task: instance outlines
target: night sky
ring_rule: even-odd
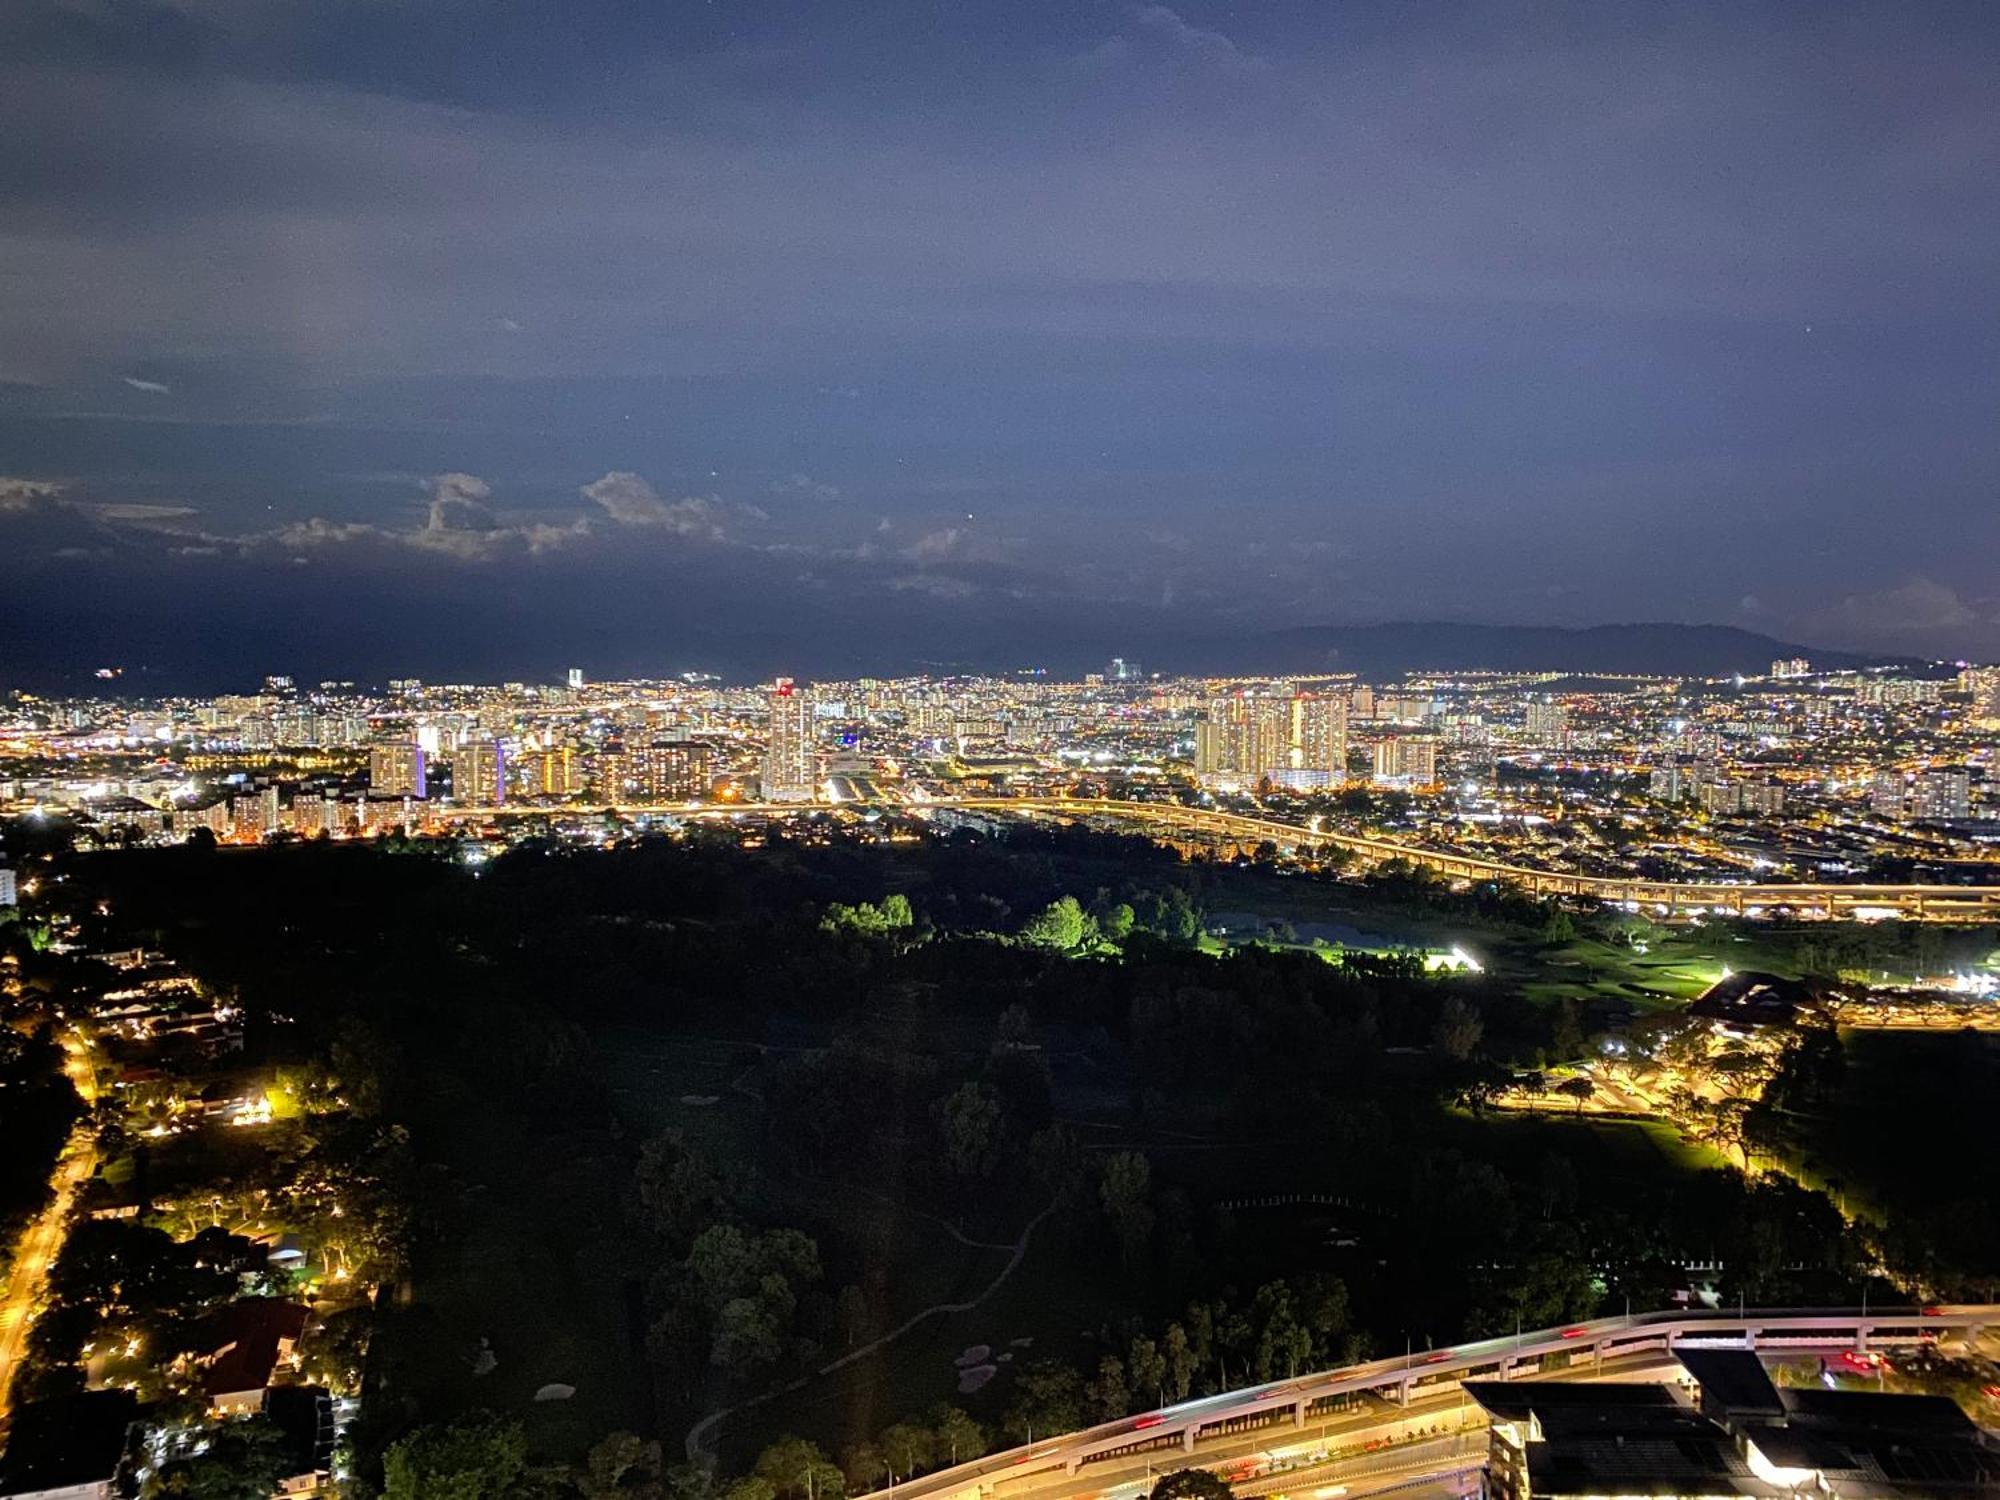
[[[115,662],[154,681],[231,688],[262,674],[532,677],[574,662],[596,672],[989,666],[1296,624],[1418,619],[1535,623],[1709,620],[1830,647],[2000,657],[2000,9],[1987,3],[1201,3],[565,0],[8,0],[0,9],[0,687]]]

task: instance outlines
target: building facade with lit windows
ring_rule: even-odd
[[[475,739],[464,741],[451,755],[453,798],[460,806],[493,807],[505,802],[505,750],[497,740]]]
[[[815,796],[817,788],[817,749],[812,701],[790,678],[779,678],[768,696],[769,710],[768,737],[761,781],[761,792],[766,801],[808,801]]]

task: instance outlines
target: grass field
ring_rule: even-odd
[[[1558,1105],[1545,1114],[1490,1114],[1477,1118],[1459,1116],[1459,1125],[1468,1146],[1509,1172],[1530,1173],[1544,1154],[1555,1151],[1572,1159],[1581,1180],[1614,1183],[1633,1193],[1655,1190],[1663,1172],[1695,1172],[1732,1165],[1709,1147],[1688,1141],[1664,1122],[1616,1120],[1564,1113]]]

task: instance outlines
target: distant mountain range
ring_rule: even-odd
[[[1351,672],[1367,677],[1439,669],[1715,676],[1765,673],[1774,659],[1804,657],[1816,667],[1847,668],[1881,665],[1893,659],[1797,645],[1736,627],[1663,623],[1616,624],[1577,628],[1484,625],[1450,622],[1396,623],[1299,627],[1237,637],[1188,641],[1143,664],[1150,671],[1219,674]]]

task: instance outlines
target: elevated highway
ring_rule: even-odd
[[[914,814],[951,809],[1036,818],[1129,824],[1165,842],[1251,849],[1268,841],[1287,854],[1336,847],[1371,865],[1399,859],[1452,879],[1510,882],[1538,895],[1573,897],[1649,910],[1668,918],[1708,912],[1749,915],[1783,911],[1828,918],[1886,914],[1917,920],[1972,922],[2000,919],[2000,887],[1991,885],[1672,882],[1595,876],[1513,865],[1404,841],[1331,830],[1316,830],[1281,820],[1170,803],[1081,798],[978,798],[913,801],[702,804],[633,804],[425,808],[426,822],[487,823],[510,816],[653,816],[692,820],[821,811],[880,809]]]
[[[1105,1493],[1133,1482],[1128,1477],[1192,1466],[1232,1466],[1243,1452],[1314,1446],[1311,1432],[1322,1424],[1428,1441],[1442,1426],[1435,1416],[1454,1407],[1462,1381],[1533,1378],[1559,1372],[1564,1379],[1639,1378],[1657,1374],[1682,1347],[1731,1347],[1808,1356],[1911,1347],[1945,1339],[1976,1341],[1985,1330],[2000,1324],[2000,1305],[1953,1305],[1927,1308],[1754,1310],[1741,1313],[1669,1312],[1626,1316],[1389,1358],[1208,1397],[996,1453],[875,1492],[892,1500],[998,1500],[1030,1495],[1045,1500]],[[1451,1463],[1476,1466],[1480,1455],[1460,1448]],[[1372,1412],[1358,1424],[1349,1414],[1363,1404]],[[1317,1446],[1337,1450],[1340,1439],[1328,1435]],[[1418,1414],[1431,1414],[1430,1426],[1412,1425]],[[1412,1414],[1398,1425],[1397,1412]]]

